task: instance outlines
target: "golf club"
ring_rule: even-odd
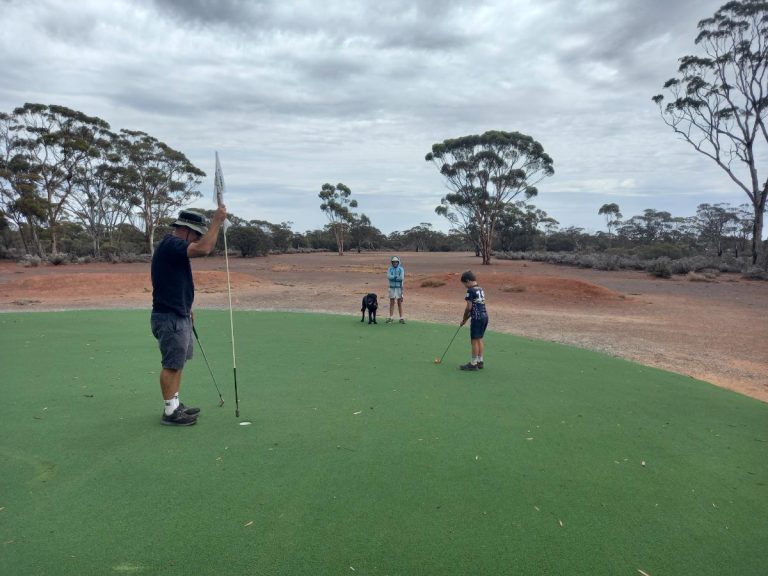
[[[438,364],[442,363],[442,361],[445,355],[448,351],[458,333],[462,326],[461,324],[460,324],[450,341],[448,345],[443,353],[440,358],[435,358],[434,363]]]
[[[199,346],[204,359],[212,378],[212,379],[220,398],[219,407],[221,407],[224,405],[224,401],[213,373],[199,338],[196,328],[193,323],[193,332]]]

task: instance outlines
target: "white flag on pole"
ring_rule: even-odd
[[[219,159],[218,152],[215,152],[215,165],[214,188],[214,202],[219,206],[223,204],[223,199],[225,191],[225,186],[223,174]],[[223,224],[223,228],[225,235],[229,226],[231,226],[231,222],[226,218]]]

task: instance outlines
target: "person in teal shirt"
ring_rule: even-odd
[[[393,256],[391,260],[391,265],[388,270],[387,275],[389,286],[389,295],[390,301],[389,312],[389,316],[386,322],[391,324],[393,321],[394,305],[397,300],[399,316],[399,322],[404,325],[405,321],[403,314],[403,288],[405,272],[400,262],[399,257]]]

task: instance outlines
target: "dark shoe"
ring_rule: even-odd
[[[399,323],[401,324],[405,324],[406,322],[404,318],[400,318]]]
[[[464,365],[459,366],[460,370],[465,371],[478,371],[479,369],[478,365],[476,364],[468,363]]]
[[[161,424],[172,426],[187,426],[196,424],[197,420],[196,416],[185,413],[180,405],[171,415],[166,415],[164,412],[161,419]]]
[[[484,362],[482,361],[478,361],[477,365],[478,369],[483,369],[484,367]]]
[[[182,410],[185,414],[190,415],[195,415],[199,413],[200,412],[200,408],[196,407],[188,407],[186,406],[182,403],[180,403],[178,408]]]

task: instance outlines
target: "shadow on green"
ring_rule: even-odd
[[[511,574],[765,574],[768,558],[765,536],[768,531],[768,406],[699,381],[582,350],[489,332],[486,336],[486,369],[472,374],[455,369],[469,354],[468,330],[462,330],[440,366],[434,364],[455,331],[455,326],[414,323],[370,326],[353,316],[244,312],[234,315],[241,417],[235,419],[228,312],[200,310],[196,315],[199,335],[226,402],[223,409],[199,349],[184,373],[182,401],[202,407],[199,424],[184,429],[160,426],[159,355],[149,329],[147,311],[0,314],[2,417],[0,421],[0,574],[308,574],[424,575]]]

